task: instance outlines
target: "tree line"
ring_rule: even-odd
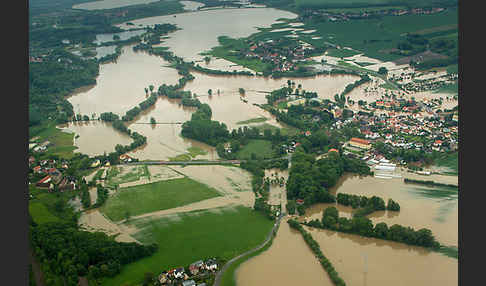
[[[436,240],[429,229],[423,228],[419,230],[415,230],[411,227],[405,227],[398,224],[395,224],[390,227],[385,223],[381,222],[374,225],[370,219],[364,216],[358,216],[354,215],[350,220],[344,217],[339,217],[339,211],[334,207],[328,207],[323,213],[322,221],[316,219],[305,224],[309,226],[314,227],[355,234],[368,237],[373,237],[381,239],[394,241],[412,245],[427,247],[437,249],[441,246]]]
[[[35,224],[30,226],[30,239],[34,253],[41,264],[41,268],[47,285],[70,285],[74,286],[78,285],[78,276],[87,276],[90,281],[97,280],[103,277],[113,277],[121,271],[122,266],[153,254],[157,248],[156,244],[148,245],[142,245],[135,243],[116,242],[113,237],[110,237],[100,231],[94,233],[77,229],[77,225],[72,223],[63,222],[61,223],[46,223],[38,225]]]
[[[317,257],[323,268],[325,269],[334,285],[339,286],[345,286],[346,284],[342,278],[340,277],[338,272],[336,271],[331,262],[322,252],[318,242],[313,239],[310,233],[305,230],[300,223],[290,218],[287,222],[291,228],[297,229],[302,235],[305,241],[312,251]]]

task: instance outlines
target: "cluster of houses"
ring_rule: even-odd
[[[176,268],[168,271],[163,271],[158,275],[157,279],[161,285],[171,285],[194,286],[205,286],[205,283],[196,284],[196,282],[191,278],[203,273],[212,273],[218,270],[218,265],[216,259],[208,259],[206,262],[199,260],[189,265],[188,274],[183,267]]]
[[[445,85],[451,84],[457,81],[458,75],[456,74],[449,74],[427,79],[419,80],[413,80],[406,83],[402,85],[402,88],[410,92],[418,92],[430,90],[435,90]]]
[[[36,183],[36,187],[50,191],[54,191],[54,186],[57,186],[58,190],[61,191],[72,190],[76,189],[76,178],[72,176],[64,176],[62,172],[69,167],[66,162],[60,162],[61,167],[56,169],[56,160],[42,160],[37,163],[33,156],[30,156],[28,160],[29,162],[29,166],[35,175],[44,176]]]
[[[416,15],[429,15],[439,13],[444,11],[447,9],[440,7],[430,7],[426,8],[402,9],[386,9],[371,11],[354,11],[332,12],[328,10],[324,9],[319,10],[315,10],[310,13],[306,13],[302,18],[316,18],[326,19],[331,22],[342,22],[351,20],[356,19],[363,19],[388,15],[391,16]]]
[[[287,46],[283,47],[278,46],[281,40],[269,40],[267,41],[249,42],[250,48],[242,53],[244,57],[252,59],[258,59],[267,62],[271,62],[274,67],[272,71],[284,72],[293,70],[296,66],[297,62],[305,60],[306,56],[310,55],[315,49],[312,45],[301,41],[298,41],[296,45],[292,47]]]
[[[48,141],[45,141],[41,143],[35,142],[37,140],[31,140],[28,147],[29,147],[29,150],[31,150],[34,152],[46,152],[49,145],[51,145],[52,144]]]

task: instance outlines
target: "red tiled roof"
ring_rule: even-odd
[[[331,152],[338,152],[338,150],[333,148],[329,150],[328,153]]]
[[[370,143],[369,141],[364,139],[354,137],[350,139],[352,140],[351,141],[356,143],[365,144],[366,144],[366,145]]]
[[[49,175],[47,175],[47,176],[40,180],[38,183],[43,183],[52,177]]]

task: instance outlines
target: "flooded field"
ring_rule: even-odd
[[[155,57],[143,52],[134,52],[131,45],[123,47],[122,53],[116,62],[109,63],[100,65],[99,75],[97,78],[97,84],[89,90],[84,90],[69,97],[68,100],[73,106],[75,113],[79,113],[90,116],[94,113],[98,116],[104,112],[113,112],[117,114],[121,117],[127,111],[142,102],[147,97],[144,89],[153,84],[156,88],[164,83],[169,84],[176,84],[180,77],[175,69],[164,67],[169,64],[160,57]]]
[[[453,189],[431,188],[419,185],[403,183],[403,178],[382,179],[373,177],[362,177],[345,175],[335,187],[330,191],[335,194],[342,192],[347,194],[364,195],[370,197],[374,195],[378,196],[384,199],[386,203],[390,197],[399,203],[401,207],[399,213],[384,211],[375,212],[368,217],[375,223],[384,222],[389,226],[396,224],[400,224],[404,226],[410,226],[417,230],[421,228],[427,228],[431,230],[433,234],[441,244],[458,246],[458,194],[457,189]]]
[[[332,286],[333,284],[328,275],[322,267],[317,259],[312,253],[299,232],[290,228],[285,218],[281,223],[277,234],[270,248],[258,256],[254,257],[240,265],[236,272],[237,286],[273,285],[288,286],[298,285],[314,286]]]
[[[79,4],[72,7],[73,9],[92,10],[111,9],[116,8],[133,5],[143,4],[147,4],[152,2],[156,2],[159,0],[104,0],[100,1],[96,1]]]
[[[117,33],[112,33],[100,34],[96,35],[96,40],[93,42],[96,44],[100,44],[102,43],[114,41],[114,37],[115,35],[119,37],[119,40],[126,40],[130,38],[136,36],[141,35],[146,32],[144,31],[146,30],[136,30],[132,31],[125,31]]]
[[[315,229],[308,227],[304,227],[319,244],[323,253],[332,263],[336,270],[346,283],[351,286],[364,285],[383,286],[388,285],[405,286],[412,285],[417,286],[448,285],[453,286],[458,285],[458,260],[443,255],[439,253],[428,251],[420,247],[409,246],[404,244],[372,238],[365,238],[357,235],[341,233],[327,230]]]
[[[270,8],[242,8],[240,9],[226,9],[210,10],[177,14],[177,18],[171,15],[145,18],[131,21],[137,26],[141,24],[145,26],[164,23],[170,23],[174,24],[183,29],[170,34],[168,39],[164,42],[175,54],[189,61],[193,60],[196,61],[204,58],[198,54],[219,45],[217,38],[220,36],[228,36],[234,38],[239,38],[248,36],[259,31],[255,27],[268,27],[280,18],[294,18],[298,15],[289,12]],[[130,27],[125,23],[118,26],[125,29]],[[226,23],[222,26],[220,23]]]
[[[97,231],[101,231],[109,235],[113,235],[118,234],[115,239],[116,241],[123,242],[139,242],[131,236],[125,229],[121,229],[119,226],[112,222],[108,219],[96,209],[94,210],[90,210],[82,213],[79,219],[78,224],[83,228],[88,231],[96,232]]]
[[[113,128],[110,123],[99,121],[88,121],[86,122],[77,122],[60,125],[59,128],[66,132],[74,132],[76,135],[74,139],[74,146],[79,147],[73,152],[79,152],[91,156],[102,155],[105,151],[107,154],[114,151],[117,144],[127,145],[131,144],[133,140],[128,135]],[[103,137],[103,141],[99,139]],[[77,134],[80,137],[76,138]]]

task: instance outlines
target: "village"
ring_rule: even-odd
[[[208,284],[204,282],[196,283],[196,280],[201,281],[206,279],[210,276],[214,275],[218,268],[218,264],[215,258],[209,259],[204,262],[203,260],[199,260],[189,265],[188,269],[189,271],[187,272],[184,267],[178,267],[168,271],[162,271],[157,277],[156,281],[153,285],[165,285],[170,286],[174,285],[189,286],[205,286]]]
[[[386,8],[386,7],[380,10],[376,10],[355,12],[332,12],[325,9],[317,10],[313,10],[309,13],[301,17],[302,19],[316,17],[323,18],[331,22],[343,22],[355,19],[363,19],[383,16],[387,15],[392,16],[415,15],[429,15],[443,12],[447,9],[441,7],[423,8],[419,8],[409,9],[399,8],[401,9],[393,8]]]
[[[258,59],[264,62],[271,63],[273,67],[271,72],[285,72],[292,71],[297,68],[297,63],[304,61],[313,54],[323,52],[324,48],[316,48],[309,44],[302,41],[298,41],[281,38],[277,40],[257,41],[252,41],[248,42],[249,48],[247,51],[242,51],[240,55],[250,59]],[[293,42],[290,45],[289,42]]]

